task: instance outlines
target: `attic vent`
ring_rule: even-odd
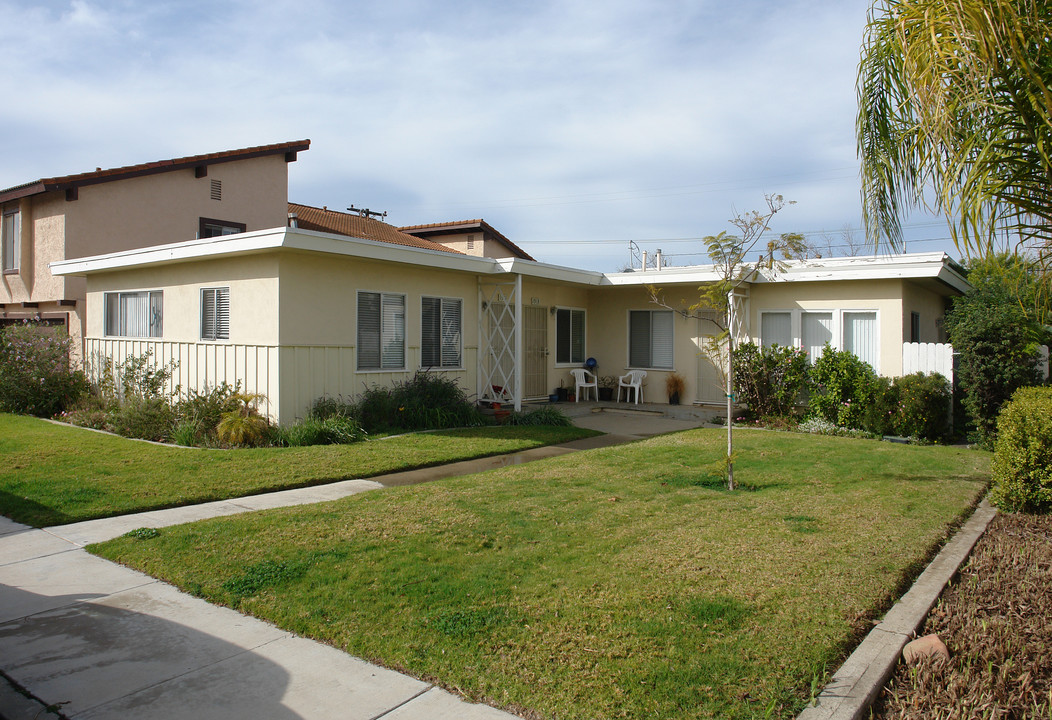
[[[475,245],[475,235],[467,235],[467,250],[473,250]]]
[[[221,180],[212,179],[210,182],[210,196],[212,200],[222,201],[222,184]]]

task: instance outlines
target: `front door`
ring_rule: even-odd
[[[535,306],[523,306],[524,338],[524,398],[545,398],[549,393],[547,378],[547,318],[548,312],[546,308]]]

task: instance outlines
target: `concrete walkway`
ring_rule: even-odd
[[[325,501],[385,486],[411,484],[615,444],[700,425],[702,419],[641,415],[635,410],[593,412],[598,406],[582,403],[576,407],[566,406],[580,426],[603,430],[608,435],[521,453],[384,476],[42,529],[34,529],[0,517],[0,669],[11,683],[0,680],[0,716],[8,720],[55,717],[85,720],[138,717],[204,720],[326,718],[373,720],[485,720],[515,717],[487,706],[470,704],[425,682],[365,662],[339,651],[191,596],[153,578],[88,554],[82,546],[118,536],[137,527],[159,527],[260,509]]]

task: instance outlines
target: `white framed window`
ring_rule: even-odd
[[[792,329],[792,313],[787,311],[780,311],[772,312],[761,312],[761,346],[766,347],[777,345],[783,347],[794,347],[794,341]]]
[[[462,364],[462,299],[435,297],[422,297],[421,302],[421,367],[460,368]]]
[[[586,324],[585,311],[580,309],[556,308],[556,363],[580,365],[585,361],[585,335]]]
[[[127,337],[162,337],[163,303],[163,292],[159,290],[148,291],[105,293],[106,316],[105,321],[105,332],[106,336]]]
[[[760,312],[760,344],[767,347],[775,344],[800,348],[806,351],[812,364],[819,358],[826,343],[830,344],[834,349],[851,352],[879,372],[879,333],[878,310],[773,310]]]
[[[673,312],[666,310],[630,310],[629,315],[629,367],[636,368],[673,369]]]
[[[359,291],[357,295],[357,370],[401,370],[405,368],[405,314],[406,300],[404,294]]]
[[[3,211],[2,216],[2,224],[0,224],[0,253],[2,264],[2,273],[15,273],[19,270],[20,238],[20,213],[18,208],[10,208]]]
[[[201,339],[206,340],[224,340],[229,339],[229,287],[218,287],[218,288],[201,288]]]

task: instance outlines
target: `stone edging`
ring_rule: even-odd
[[[895,669],[903,648],[921,626],[946,584],[951,580],[995,515],[997,511],[984,499],[970,518],[944,547],[918,578],[908,592],[899,600],[842,665],[816,700],[798,715],[797,720],[860,720],[865,717]]]

